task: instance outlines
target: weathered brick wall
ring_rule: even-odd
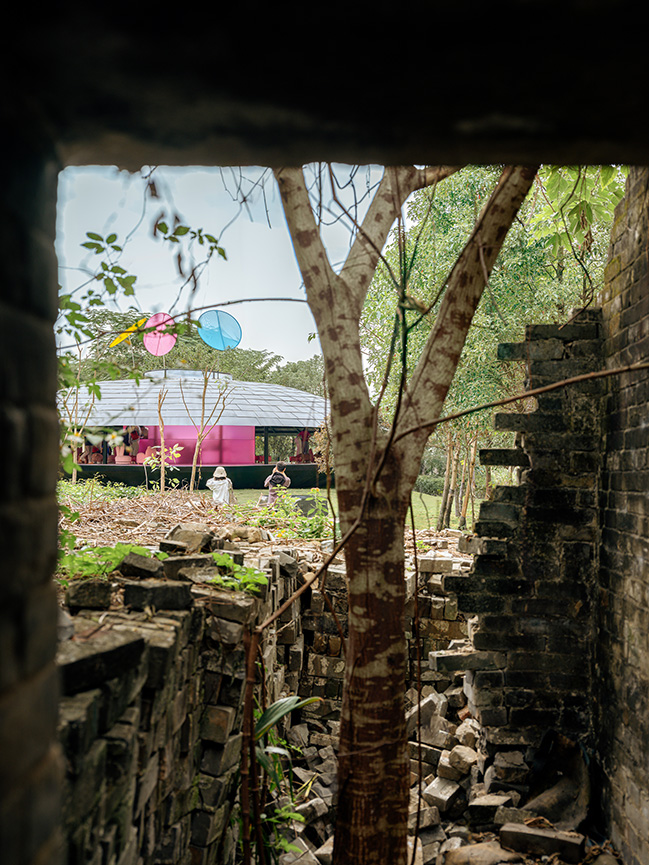
[[[216,570],[210,553],[172,555],[163,562],[132,554],[124,561],[114,586],[102,579],[72,582],[65,599],[71,612],[57,656],[63,692],[60,708],[59,735],[65,759],[63,810],[64,862],[68,865],[205,865],[232,862],[236,838],[229,819],[239,784],[237,774],[241,753],[245,681],[244,628],[265,620],[294,593],[321,553],[285,548],[261,554],[250,545],[246,552],[231,550],[231,556],[266,569],[270,580],[262,598],[219,589],[209,584]],[[289,692],[324,698],[303,710],[301,720],[315,722],[306,756],[313,759],[313,745],[333,746],[336,740],[344,665],[341,636],[321,590],[311,587],[266,630],[261,645],[265,672],[264,693],[268,704]],[[412,680],[418,679],[415,630],[419,629],[420,654],[466,636],[466,623],[459,618],[455,600],[441,595],[440,572],[459,572],[469,559],[441,549],[421,558],[417,612],[412,594],[405,619],[411,642]],[[444,692],[449,705],[461,709],[466,701],[455,675],[422,670],[423,693]],[[344,567],[332,565],[325,589],[345,636],[347,631],[347,583]],[[210,547],[223,545],[212,533],[179,528],[185,538],[192,534]],[[176,528],[161,545],[170,550],[179,536]],[[405,694],[409,709],[419,698],[415,688]],[[414,593],[414,571],[408,570],[407,586]]]
[[[348,636],[348,605],[346,572],[341,558],[328,568],[325,590],[330,602],[326,604],[324,593],[314,588],[303,597],[299,622],[301,630],[299,649],[302,665],[299,669],[299,693],[301,697],[319,696],[323,701],[310,707],[303,712],[305,717],[337,721],[340,715],[345,666],[342,639]],[[440,572],[459,573],[465,563],[445,552],[439,554],[433,551],[418,560],[419,579],[415,604],[415,573],[413,560],[407,558],[405,624],[408,656],[408,687],[416,686],[418,681],[442,691],[449,686],[453,676],[428,669],[427,660],[429,651],[447,648],[452,641],[466,639],[468,628],[466,620],[458,611],[456,600],[443,592]],[[440,549],[446,542],[439,540]]]
[[[601,559],[595,652],[595,686],[599,756],[604,769],[604,812],[609,815],[612,837],[624,854],[626,865],[640,865],[649,861],[649,774],[647,766],[647,747],[649,728],[649,373],[645,371],[615,377],[610,380],[606,417],[606,445],[602,482],[601,509]],[[602,301],[606,364],[610,369],[649,359],[649,169],[632,169],[625,198],[617,209]]]
[[[160,565],[154,580],[134,555],[130,564],[131,578],[118,580],[124,603],[102,611],[91,606],[109,606],[103,590],[110,587],[102,580],[72,585],[67,600],[75,614],[69,621],[67,639],[60,643],[57,658],[63,688],[58,732],[65,759],[63,794],[63,861],[68,865],[205,865],[233,862],[236,841],[230,818],[238,787],[245,675],[243,630],[274,612],[287,590],[276,566],[264,598],[232,592],[167,578]],[[268,629],[260,647],[267,660],[265,690],[269,703],[278,698],[284,683],[275,666],[276,634]],[[172,556],[165,562],[167,577],[177,573],[184,559]],[[204,573],[206,561],[213,563],[209,555],[184,558]]]
[[[470,575],[444,578],[444,588],[457,593],[460,610],[476,617],[469,622],[473,654],[463,657],[468,671],[465,684],[472,714],[483,724],[487,743],[494,747],[537,746],[547,730],[555,730],[587,744],[592,744],[590,677],[592,634],[592,596],[595,584],[598,540],[597,506],[601,436],[601,411],[603,382],[587,381],[538,396],[536,411],[529,413],[514,412],[496,415],[496,428],[516,432],[516,449],[480,452],[483,462],[519,466],[521,485],[496,488],[492,501],[482,503],[475,527],[476,537],[463,546],[477,555]],[[525,343],[499,346],[500,359],[525,362],[531,389],[598,370],[601,364],[599,312],[586,311],[567,326],[528,326]],[[431,653],[432,666],[444,669],[446,653]]]
[[[5,118],[6,128],[13,130],[3,143],[7,169],[0,191],[0,266],[1,270],[0,323],[0,542],[3,552],[0,574],[0,848],[2,860],[20,865],[36,862],[59,863],[57,848],[61,763],[56,737],[58,682],[55,665],[57,609],[51,575],[56,554],[57,507],[54,493],[57,464],[58,422],[55,406],[56,368],[52,327],[57,307],[57,278],[54,245],[57,164],[41,130],[33,127],[27,110],[19,118]]]

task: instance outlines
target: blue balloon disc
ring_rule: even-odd
[[[198,320],[200,324],[198,331],[199,335],[204,342],[211,347],[218,350],[223,350],[236,347],[241,340],[242,332],[239,322],[229,313],[219,310],[208,310],[200,315]]]

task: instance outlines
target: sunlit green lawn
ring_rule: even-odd
[[[417,530],[425,529],[436,526],[441,504],[441,497],[415,492],[412,499],[415,521],[415,526]],[[236,489],[235,494],[239,505],[255,505],[259,498],[260,489]],[[290,493],[301,495],[311,494],[311,489],[290,488]],[[333,507],[337,512],[337,496],[335,489],[330,492]],[[467,517],[467,526],[471,527],[473,523],[470,505]],[[451,527],[456,529],[458,521],[453,513],[451,519]],[[325,498],[326,490],[321,490],[320,495]],[[476,517],[479,502],[475,501]]]

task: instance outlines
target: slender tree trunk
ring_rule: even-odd
[[[463,500],[465,492],[465,486],[467,477],[467,473],[469,458],[468,460],[469,454],[468,439],[464,443],[466,455],[464,459],[462,459],[462,470],[460,483],[456,493],[455,502],[455,515],[459,520],[462,514],[461,507],[461,503]]]
[[[466,519],[469,502],[472,496],[474,473],[477,445],[477,433],[475,433],[471,442],[470,448],[470,452],[468,460],[467,481],[464,497],[462,509],[460,516],[458,528],[462,529],[466,528]]]
[[[448,528],[450,525],[452,507],[455,496],[460,455],[460,450],[458,446],[455,452],[452,465],[452,470],[447,503],[446,509],[443,522],[443,528]]]
[[[450,480],[452,467],[454,443],[451,429],[449,425],[447,432],[447,455],[445,473],[444,485],[441,504],[436,527],[437,531],[441,532],[444,526],[444,517],[446,510],[450,485]]]
[[[193,492],[195,483],[198,461],[199,455],[203,440],[199,434],[197,437],[196,443],[193,455],[191,478],[190,476],[189,492]]]
[[[487,499],[489,498],[491,490],[491,470],[490,466],[485,466],[485,487],[484,498]]]
[[[160,492],[165,492],[165,448],[164,423],[162,415],[162,408],[166,395],[166,390],[162,390],[158,396],[158,411],[160,435]]]

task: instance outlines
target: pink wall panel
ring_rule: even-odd
[[[255,426],[219,426],[212,430],[203,443],[200,463],[208,465],[229,464],[253,464],[255,460]],[[177,426],[165,425],[165,445],[169,447],[177,443],[184,447],[176,464],[180,465],[187,464],[191,465],[196,441],[196,432],[194,426]],[[140,441],[140,452],[144,452],[148,446],[159,446],[160,442],[159,427],[148,426],[149,437]]]

